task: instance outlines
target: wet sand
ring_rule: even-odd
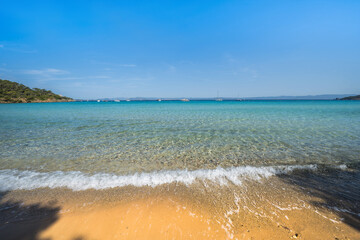
[[[46,188],[27,191],[15,191],[3,193],[1,201],[0,216],[0,239],[360,239],[359,215],[350,212],[344,217],[339,209],[332,209],[323,205],[325,199],[311,194],[306,194],[303,187],[292,185],[276,177],[272,177],[267,180],[245,182],[240,186],[228,185],[221,185],[209,182],[195,183],[189,186],[174,183],[153,188],[149,187],[128,187],[100,190],[73,191],[66,189],[50,189]],[[353,218],[351,224],[347,220]]]

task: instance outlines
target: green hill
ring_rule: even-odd
[[[342,98],[339,100],[360,100],[360,95],[355,95],[357,96],[351,96]]]
[[[73,101],[71,98],[65,97],[54,93],[48,90],[36,88],[32,89],[22,84],[6,80],[0,80],[0,103],[19,103],[42,102],[64,102]]]

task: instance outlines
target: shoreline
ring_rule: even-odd
[[[167,239],[171,238],[178,239],[357,239],[360,229],[356,226],[351,226],[336,208],[331,209],[324,203],[325,199],[315,195],[306,194],[301,187],[290,184],[279,177],[272,177],[261,182],[247,181],[241,186],[230,185],[222,186],[212,183],[194,183],[189,186],[178,183],[165,184],[155,187],[139,187],[129,186],[104,190],[94,190],[74,191],[64,188],[41,188],[33,190],[18,190],[2,193],[1,208],[0,239],[26,239],[31,228],[34,239]],[[353,217],[356,222],[360,219],[354,214],[346,214],[349,218]],[[335,197],[332,202],[337,203]]]
[[[28,102],[24,101],[26,100],[21,100],[17,99],[16,101],[23,101],[21,102],[10,102],[0,101],[0,104],[10,104],[27,103],[48,103],[65,102],[77,102],[74,100],[39,100]]]
[[[3,105],[1,142],[0,199],[0,239],[78,239],[301,239],[359,239],[360,227],[360,181],[359,148],[360,132],[358,104],[347,102],[280,102],[214,103],[170,104],[146,103],[102,106],[96,103],[86,104],[69,103],[63,104]]]

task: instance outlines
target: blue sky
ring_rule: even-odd
[[[239,1],[82,1],[13,1],[0,0],[0,78],[19,82],[29,86],[50,89],[57,93],[76,98],[127,97],[215,97],[219,91],[220,96],[231,97],[360,93],[360,1],[259,1],[253,0]]]

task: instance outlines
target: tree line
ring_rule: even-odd
[[[60,101],[71,101],[71,98],[66,97],[56,94],[49,90],[36,88],[32,89],[22,84],[15,82],[0,79],[0,103],[27,103],[31,102]]]

